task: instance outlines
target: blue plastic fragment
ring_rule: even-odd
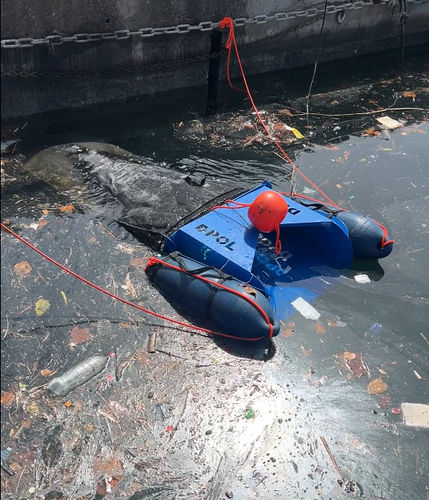
[[[383,326],[381,323],[375,322],[370,328],[371,331],[373,332],[377,332],[381,330]]]

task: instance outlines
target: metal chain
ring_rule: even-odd
[[[148,71],[165,69],[177,66],[180,66],[223,56],[228,52],[223,48],[220,52],[215,52],[208,54],[195,56],[173,61],[169,60],[145,65],[133,65],[114,67],[110,67],[95,69],[71,70],[44,72],[20,70],[1,71],[1,76],[4,77],[14,78],[18,77],[23,78],[56,78],[86,76],[86,75],[105,76],[121,73],[139,73]]]
[[[115,40],[126,40],[132,37],[147,38],[161,35],[176,34],[185,34],[195,31],[199,31],[204,32],[219,28],[219,22],[207,21],[203,21],[196,25],[184,24],[180,24],[175,26],[157,27],[145,27],[134,31],[126,29],[103,33],[80,33],[69,36],[64,36],[57,34],[47,36],[44,38],[27,38],[5,39],[1,40],[1,49],[25,48],[43,45],[54,46],[72,42],[77,43],[85,43],[98,41]],[[324,8],[313,7],[306,10],[301,10],[286,12],[281,12],[271,15],[259,15],[249,18],[240,17],[234,19],[234,26],[238,27],[250,24],[262,24],[274,21],[280,22],[282,21],[304,17],[309,18],[324,14]],[[334,14],[348,10],[357,10],[367,6],[374,6],[374,0],[355,0],[355,1],[337,5],[329,5],[326,10],[327,14]],[[429,0],[408,0],[408,3],[420,4],[429,2]],[[382,4],[387,5],[393,0],[382,0],[379,2],[375,0],[378,5]]]

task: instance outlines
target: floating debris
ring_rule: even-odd
[[[246,419],[250,419],[255,417],[255,412],[251,407],[247,407],[245,411],[245,415],[244,415]]]
[[[318,320],[321,315],[315,308],[304,299],[301,297],[296,298],[291,304],[304,318],[314,320]]]
[[[63,374],[62,376],[53,378],[48,385],[48,389],[57,396],[63,396],[69,393],[69,392],[83,384],[99,373],[105,368],[107,361],[107,357],[103,356],[93,356],[80,363]]]
[[[381,323],[376,322],[370,327],[370,331],[375,332],[377,332],[381,330],[383,326]]]
[[[376,120],[388,130],[393,130],[397,128],[403,127],[403,124],[400,122],[387,116],[383,116],[381,117],[377,117]]]
[[[35,305],[35,311],[37,316],[40,316],[46,313],[50,308],[50,302],[47,300],[42,298],[37,301]]]
[[[357,283],[364,284],[372,282],[368,275],[364,274],[359,274],[361,275],[355,275],[354,278]]]
[[[401,405],[401,409],[403,416],[403,420],[405,425],[410,427],[429,428],[429,404],[403,403]]]
[[[339,363],[341,367],[347,370],[351,375],[351,379],[359,378],[363,376],[369,377],[369,370],[364,361],[362,355],[347,351],[342,353],[335,356]]]
[[[368,386],[368,392],[371,394],[380,394],[384,392],[387,388],[387,384],[380,378],[378,378],[371,381]]]

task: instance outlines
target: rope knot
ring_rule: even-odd
[[[146,266],[146,270],[147,269],[159,263],[160,262],[159,259],[155,258],[156,257],[151,257],[148,261]]]
[[[226,28],[231,28],[232,25],[233,27],[233,21],[231,17],[226,17],[219,21],[219,28],[223,29]]]

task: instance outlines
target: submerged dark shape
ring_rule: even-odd
[[[231,189],[231,182],[206,179],[201,174],[181,173],[158,164],[150,159],[137,156],[113,145],[101,143],[75,143],[55,146],[41,151],[32,157],[24,166],[27,170],[59,191],[68,193],[71,197],[95,207],[103,207],[103,214],[122,225],[142,241],[158,251],[161,247],[165,237],[179,225],[191,217],[204,211],[204,206],[216,204],[218,196],[222,200],[240,192],[240,189]]]

